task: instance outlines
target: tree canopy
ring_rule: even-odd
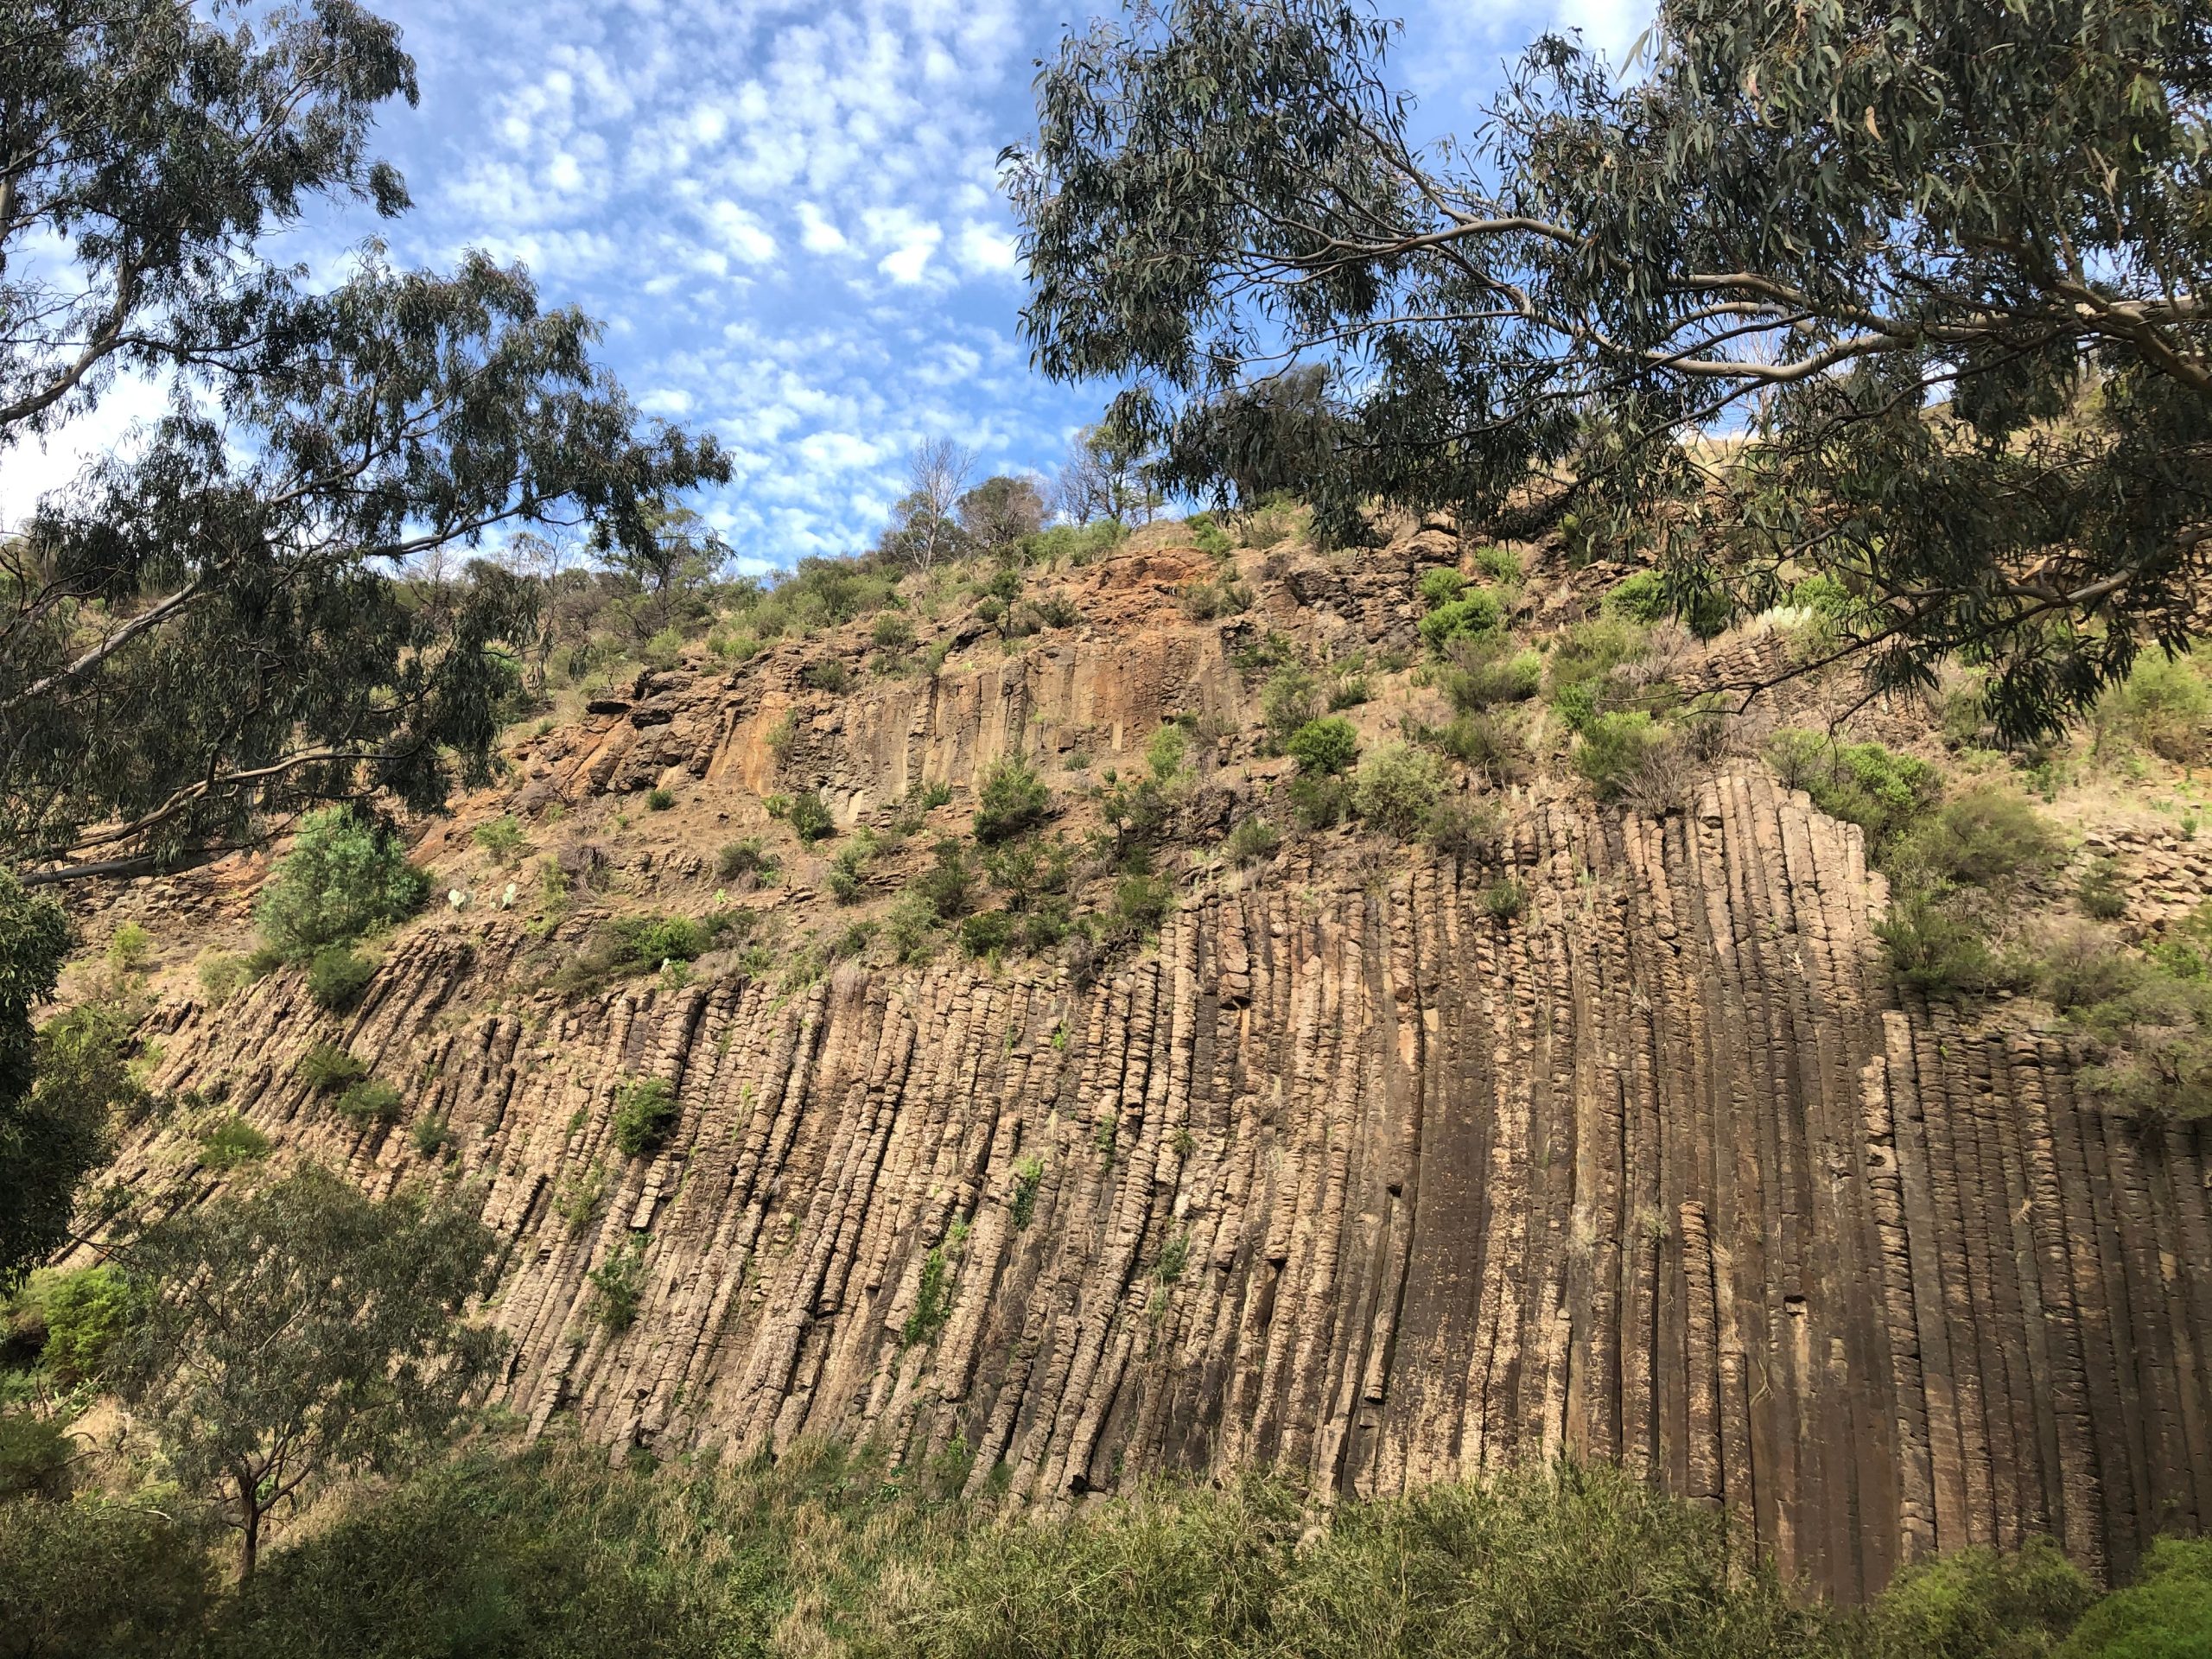
[[[0,556],[0,847],[29,881],[183,865],[251,841],[307,803],[384,798],[425,810],[482,767],[513,672],[507,644],[529,634],[537,588],[480,560],[458,575],[422,575],[422,562],[510,527],[591,522],[602,541],[642,558],[657,544],[668,493],[728,473],[717,446],[646,422],[591,353],[597,327],[577,310],[543,307],[526,271],[471,253],[449,274],[399,269],[373,244],[334,283],[273,261],[265,245],[320,204],[358,200],[390,216],[408,205],[403,181],[367,150],[376,107],[416,90],[396,27],[346,0],[204,10],[178,0],[30,0],[0,20],[0,452],[80,419],[125,375],[155,380],[168,395],[161,419],[39,506]]]
[[[2180,646],[2205,595],[2212,325],[2199,295],[2212,252],[2206,192],[2212,10],[2192,0],[1665,0],[1649,37],[1648,73],[1622,77],[1573,39],[1539,40],[1473,132],[1423,145],[1386,64],[1395,27],[1347,0],[1169,0],[1073,31],[1039,77],[1039,137],[1015,157],[1014,193],[1033,289],[1025,321],[1039,365],[1053,377],[1126,378],[1114,420],[1162,443],[1171,486],[1225,488],[1240,475],[1221,410],[1319,364],[1338,429],[1311,481],[1324,528],[1351,539],[1368,503],[1454,507],[1468,518],[1562,523],[1581,545],[1655,550],[1680,602],[1764,606],[1816,570],[1849,589],[1846,648],[1866,652],[1877,687],[1926,683],[1946,656],[1987,664],[1987,711],[2008,738],[2049,733],[2120,676],[2145,643]]]
[[[239,1532],[243,1573],[251,1575],[267,1515],[338,1471],[385,1468],[450,1427],[465,1395],[488,1376],[501,1347],[495,1332],[462,1319],[467,1302],[491,1285],[498,1238],[473,1217],[405,1191],[378,1204],[339,1177],[310,1166],[257,1192],[218,1198],[159,1224],[130,1245],[125,1259],[144,1311],[110,1355],[107,1376],[119,1395],[156,1434],[179,1484],[217,1500],[226,1523]]]

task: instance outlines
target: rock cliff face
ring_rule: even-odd
[[[156,1014],[162,1089],[219,1090],[267,1135],[381,1189],[424,1172],[410,1124],[447,1119],[443,1173],[470,1183],[511,1251],[494,1316],[515,1341],[505,1398],[536,1427],[566,1411],[608,1444],[743,1457],[811,1436],[861,1437],[1042,1499],[1118,1488],[1147,1472],[1285,1465],[1338,1491],[1386,1491],[1560,1452],[1615,1459],[1756,1529],[1789,1573],[1855,1598],[1923,1552],[2047,1532],[2099,1573],[2123,1573],[2154,1530],[2212,1519],[2212,1168],[2202,1129],[2137,1130],[2077,1105],[2062,1042],[2020,1020],[1984,1027],[1895,1000],[1870,931],[1884,897],[1858,836],[1740,762],[1700,784],[1688,810],[1655,820],[1555,797],[1523,802],[1504,849],[1465,868],[1414,849],[1362,860],[1335,838],[1295,842],[1262,878],[1192,880],[1152,950],[1084,985],[1046,962],[837,969],[801,987],[726,972],[563,1001],[529,979],[524,930],[505,915],[448,914],[404,932],[352,1015],[321,1014],[283,970],[220,1007],[176,996]],[[1095,609],[1086,639],[812,709],[774,659],[722,683],[678,679],[540,745],[521,787],[573,795],[691,776],[711,804],[772,786],[767,733],[799,707],[788,757],[849,821],[922,778],[964,784],[998,754],[1139,746],[1161,715],[1242,698],[1214,626],[1121,634]],[[406,1122],[365,1130],[315,1105],[292,1068],[316,1041],[340,1040],[407,1090]],[[627,1160],[611,1141],[616,1093],[634,1078],[664,1079],[681,1110],[677,1135],[656,1154]],[[1370,640],[1404,628],[1407,613],[1338,584],[1293,601]],[[176,1177],[174,1125],[135,1141],[117,1173],[149,1186]],[[635,1323],[613,1332],[592,1310],[609,1263],[643,1287]],[[1517,915],[1487,898],[1508,874],[1527,890]]]

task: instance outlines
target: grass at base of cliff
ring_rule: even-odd
[[[598,1656],[868,1656],[874,1659],[1131,1659],[1512,1655],[1516,1659],[1906,1659],[1910,1656],[2106,1659],[2138,1649],[2064,1637],[2099,1599],[2084,1579],[2047,1547],[2008,1557],[1976,1550],[1918,1568],[1867,1614],[1846,1614],[1789,1592],[1720,1519],[1604,1466],[1522,1470],[1491,1482],[1318,1510],[1288,1484],[1256,1476],[1222,1490],[1168,1484],[1055,1511],[960,1497],[974,1463],[964,1446],[906,1470],[871,1453],[799,1448],[775,1465],[611,1464],[605,1448],[551,1441],[518,1453],[473,1449],[393,1487],[359,1490],[308,1519],[244,1590],[219,1588],[191,1539],[92,1502],[0,1504],[0,1630],[35,1630],[41,1654],[181,1654],[205,1659],[391,1659],[429,1654],[598,1659]],[[2192,1546],[2155,1588],[2102,1621],[2139,1642],[2147,1621],[2190,1652],[2212,1606],[2212,1553]],[[57,1565],[98,1557],[104,1590],[72,1618],[81,1577]]]

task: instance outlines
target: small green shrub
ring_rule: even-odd
[[[1482,901],[1484,911],[1491,918],[1502,922],[1512,921],[1521,916],[1527,909],[1529,895],[1525,886],[1513,877],[1503,877],[1491,884],[1483,893]]]
[[[105,953],[108,966],[118,975],[136,973],[143,968],[150,955],[152,937],[147,929],[137,922],[126,920],[111,934]]]
[[[254,977],[244,958],[232,954],[211,952],[200,957],[196,969],[197,979],[203,993],[212,1005],[219,1006],[234,995]]]
[[[1635,661],[1643,652],[1646,639],[1642,627],[1618,616],[1601,616],[1580,622],[1563,631],[1552,645],[1546,659],[1547,696],[1557,706],[1572,687],[1587,686],[1593,712],[1600,701],[1598,690],[1619,669]]]
[[[1083,620],[1083,611],[1071,597],[1057,594],[1037,601],[1036,607],[1039,618],[1047,627],[1063,629],[1077,626]]]
[[[1332,776],[1346,772],[1359,756],[1359,740],[1352,724],[1339,717],[1329,716],[1307,721],[1293,734],[1285,747],[1304,774]]]
[[[316,1043],[300,1061],[296,1071],[300,1079],[316,1093],[336,1093],[370,1075],[367,1065],[340,1046],[327,1042]]]
[[[1417,584],[1417,592],[1425,608],[1432,610],[1456,601],[1461,597],[1468,587],[1467,578],[1456,567],[1437,566],[1423,571]]]
[[[2126,900],[2120,886],[2118,862],[2108,856],[2095,860],[2082,878],[2077,889],[2077,900],[2084,913],[2100,920],[2117,920],[2126,912]]]
[[[1518,582],[1524,574],[1521,556],[1511,549],[1500,545],[1491,544],[1477,549],[1472,559],[1479,571],[1491,581],[1502,584]]]
[[[644,1262],[644,1243],[633,1234],[587,1276],[594,1292],[593,1315],[608,1333],[617,1336],[632,1326],[640,1311],[647,1286]]]
[[[836,658],[823,658],[810,663],[803,667],[798,677],[802,684],[811,690],[829,694],[840,694],[846,690],[849,683],[848,671],[842,661]]]
[[[1146,751],[1147,766],[1153,780],[1162,786],[1172,784],[1183,776],[1188,753],[1188,738],[1181,725],[1171,723],[1161,726],[1148,741]]]
[[[17,1300],[33,1302],[44,1327],[44,1342],[39,1355],[40,1369],[67,1388],[99,1379],[110,1348],[131,1325],[138,1313],[138,1291],[118,1267],[101,1263],[75,1270],[42,1269],[32,1275]]]
[[[2196,766],[2212,759],[2212,672],[2194,655],[2171,658],[2159,650],[2140,654],[2126,681],[2106,694],[2095,712],[2101,734],[2120,735],[2135,745],[2177,765]]]
[[[612,1130],[616,1147],[626,1157],[635,1158],[657,1150],[664,1145],[678,1120],[678,1109],[669,1083],[659,1077],[642,1077],[626,1081],[615,1090]]]
[[[671,810],[676,804],[676,798],[672,791],[665,787],[656,786],[647,791],[645,804],[649,810],[658,812]]]
[[[918,1286],[916,1300],[901,1329],[901,1345],[908,1348],[926,1344],[935,1338],[950,1317],[950,1268],[946,1246],[939,1245],[926,1253]]]
[[[1457,712],[1476,713],[1502,703],[1525,701],[1535,696],[1543,680],[1543,658],[1534,651],[1516,648],[1508,636],[1497,633],[1453,641],[1438,683]]]
[[[803,843],[810,844],[830,836],[835,832],[835,820],[830,808],[817,791],[808,790],[791,798],[785,817],[793,832]]]
[[[962,920],[957,933],[963,950],[971,957],[987,957],[1004,952],[1014,941],[1016,934],[1015,917],[1005,910],[975,912]]]
[[[1402,743],[1379,747],[1362,762],[1353,785],[1353,804],[1359,816],[1382,832],[1409,840],[1422,831],[1443,796],[1445,781],[1435,756]]]
[[[867,842],[856,840],[842,849],[830,864],[825,874],[825,884],[837,903],[849,905],[857,901],[864,889],[861,871],[873,849]]]
[[[1503,629],[1505,612],[1497,594],[1486,589],[1473,589],[1431,610],[1419,622],[1421,639],[1433,652],[1442,655],[1453,642],[1462,639],[1488,635]]]
[[[1887,950],[1891,967],[1900,984],[1938,1000],[1987,990],[2004,982],[2005,971],[1981,931],[1969,919],[1929,894],[1915,893],[1902,898],[1874,928]]]
[[[500,866],[512,867],[533,850],[513,815],[506,814],[476,826],[472,832],[472,839]]]
[[[1271,751],[1283,752],[1293,734],[1322,713],[1322,696],[1314,675],[1294,661],[1276,665],[1262,687],[1261,698],[1263,721]]]
[[[1527,770],[1528,750],[1519,728],[1510,715],[1496,711],[1459,714],[1442,727],[1427,729],[1420,735],[1444,753],[1498,784],[1516,781]]]
[[[1175,905],[1173,891],[1163,879],[1149,875],[1134,874],[1121,879],[1116,887],[1112,905],[1105,918],[1106,931],[1110,938],[1123,941],[1149,936],[1156,931]]]
[[[912,623],[903,615],[892,610],[876,613],[871,629],[871,640],[876,648],[887,651],[908,649],[914,643],[915,636]]]
[[[404,1112],[403,1096],[397,1087],[386,1081],[372,1077],[354,1083],[339,1096],[334,1108],[340,1115],[365,1124],[389,1124],[397,1122]]]
[[[1572,758],[1576,771],[1591,784],[1600,799],[1616,799],[1630,791],[1648,768],[1662,755],[1668,742],[1668,733],[1644,712],[1599,715],[1584,728]]]
[[[913,888],[937,920],[953,921],[966,914],[973,902],[978,876],[961,842],[954,837],[943,837],[933,847],[933,864],[913,883]]]
[[[1985,785],[1948,801],[1895,842],[1891,863],[1914,880],[1999,889],[2055,868],[2063,857],[2063,847],[2056,833],[2025,798],[2009,790]]]
[[[1017,1231],[1025,1230],[1033,1217],[1035,1199],[1042,1181],[1045,1166],[1042,1159],[1033,1154],[1023,1156],[1014,1166],[1014,1183],[1009,1205],[1011,1223]]]
[[[1504,830],[1503,815],[1495,804],[1445,800],[1433,809],[1421,826],[1421,837],[1439,853],[1463,863],[1489,855],[1503,842]]]
[[[321,948],[353,940],[371,930],[414,915],[429,893],[429,878],[410,863],[395,834],[342,805],[309,812],[302,821],[293,845],[264,888],[256,914],[264,938],[289,961],[308,960]]]
[[[1791,728],[1777,734],[1769,748],[1769,760],[1784,786],[1804,789],[1824,812],[1862,827],[1877,859],[1933,808],[1942,793],[1941,776],[1929,764],[1872,742],[1844,744],[1815,732]]]
[[[724,843],[716,855],[716,878],[726,884],[748,880],[765,886],[770,884],[778,872],[779,861],[775,855],[766,851],[758,837]]]
[[[619,950],[621,963],[640,971],[652,971],[669,962],[689,963],[706,952],[711,943],[708,929],[699,921],[687,918],[652,913],[616,918],[607,925],[608,934]]]
[[[1300,831],[1312,832],[1328,828],[1340,822],[1350,810],[1351,789],[1348,781],[1339,775],[1319,773],[1300,773],[1291,779],[1285,791],[1294,823]]]
[[[1605,611],[1637,623],[1652,625],[1679,615],[1684,626],[1700,639],[1710,639],[1725,632],[1732,618],[1726,595],[1707,588],[1685,594],[1672,590],[1664,576],[1656,571],[1648,570],[1635,574],[1616,586],[1603,602]]]
[[[340,944],[319,948],[312,957],[308,976],[308,989],[314,1002],[327,1011],[341,1012],[353,1007],[377,970],[377,963]]]
[[[988,847],[1039,827],[1052,810],[1050,791],[1033,770],[1018,760],[1007,760],[993,768],[980,790],[974,828],[977,840]]]
[[[198,1138],[200,1166],[213,1170],[223,1172],[266,1156],[272,1145],[267,1137],[241,1116],[232,1116],[203,1130]]]
[[[1263,817],[1248,815],[1236,824],[1223,843],[1224,853],[1232,865],[1242,867],[1274,856],[1281,845],[1281,833]]]
[[[410,1130],[410,1141],[416,1153],[426,1159],[435,1159],[446,1148],[452,1137],[448,1119],[442,1113],[429,1113],[418,1119]]]

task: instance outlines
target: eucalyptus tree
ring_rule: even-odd
[[[222,1196],[152,1227],[123,1253],[141,1311],[107,1359],[106,1379],[160,1442],[173,1476],[185,1490],[207,1498],[238,1538],[241,1577],[252,1575],[267,1520],[340,1472],[391,1469],[429,1447],[452,1426],[470,1393],[494,1375],[503,1341],[467,1312],[494,1279],[498,1237],[471,1215],[406,1189],[378,1203],[334,1174],[309,1166],[254,1192]]]
[[[1039,365],[1055,378],[1123,379],[1114,419],[1162,445],[1171,487],[1229,489],[1250,435],[1268,386],[1318,365],[1327,372],[1328,453],[1308,480],[1325,531],[1355,540],[1369,504],[1456,507],[1472,520],[1562,524],[1578,545],[1656,551],[1679,605],[1762,606],[1816,571],[1840,583],[1844,649],[1865,653],[1877,686],[1924,684],[1948,655],[1986,664],[1987,710],[2010,738],[2050,733],[2120,674],[2146,643],[2183,646],[2206,601],[2212,424],[2211,202],[2212,9],[2202,0],[1665,0],[1628,77],[1570,38],[1538,40],[1471,131],[1425,143],[1387,60],[1397,29],[1355,0],[1166,0],[1071,32],[1038,78],[1039,136],[1011,160],[1033,294],[1025,322]]]
[[[403,269],[376,245],[321,278],[277,262],[271,238],[305,226],[312,209],[358,204],[389,217],[409,205],[404,181],[368,148],[378,108],[417,90],[397,27],[347,0],[295,7],[164,0],[23,0],[0,11],[0,451],[63,438],[125,384],[152,382],[165,397],[160,417],[38,505],[0,549],[0,854],[28,884],[188,866],[261,838],[308,803],[340,798],[434,809],[457,779],[481,775],[538,586],[464,553],[490,533],[588,521],[604,543],[646,557],[670,493],[728,473],[715,443],[645,422],[592,353],[597,327],[577,309],[545,307],[526,270],[471,253],[448,273]]]

